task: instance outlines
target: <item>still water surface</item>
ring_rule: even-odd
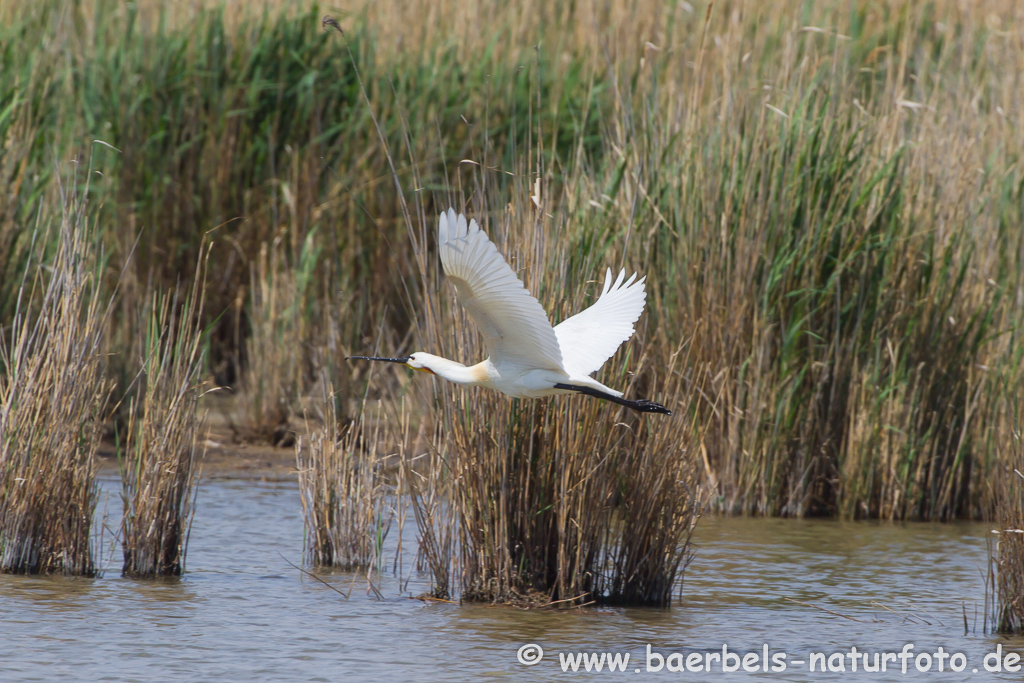
[[[409,570],[416,537],[412,515],[405,531],[405,581],[384,577],[379,600],[358,580],[348,600],[288,565],[301,560],[303,526],[296,484],[230,480],[205,482],[200,490],[188,558],[188,574],[181,580],[157,582],[120,579],[119,551],[107,540],[104,552],[107,574],[98,580],[0,576],[0,680],[396,680],[563,680],[586,677],[614,680],[921,680],[1023,680],[1024,673],[986,673],[982,660],[1001,643],[1012,652],[1024,652],[1024,641],[983,635],[987,525],[904,525],[704,517],[699,526],[696,557],[686,573],[682,595],[669,610],[601,608],[562,612],[426,603],[409,598],[428,590],[426,579]],[[930,672],[904,674],[891,662],[886,672],[853,674],[845,657],[846,673],[809,672],[811,652],[896,651],[913,642],[913,654],[962,651],[968,665],[962,674]],[[647,672],[647,644],[660,655],[729,652],[786,654],[786,672],[722,673],[720,662],[712,662],[713,673]],[[630,653],[626,673],[563,673],[558,652]],[[517,650],[526,643],[539,644],[545,652],[542,662],[527,668],[517,661]],[[116,483],[103,481],[108,497],[108,524],[116,527]],[[324,574],[326,581],[346,592],[353,584],[353,574]],[[397,533],[388,538],[388,558],[394,557]]]

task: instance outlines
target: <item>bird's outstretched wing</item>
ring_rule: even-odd
[[[455,287],[458,299],[474,319],[482,334],[492,361],[511,360],[533,367],[562,370],[562,358],[558,342],[543,307],[526,289],[475,220],[468,222],[464,215],[457,215],[452,208],[440,215],[438,239],[440,257],[446,274]]]
[[[560,323],[554,329],[561,349],[572,349],[572,353],[565,356],[564,369],[571,374],[588,375],[598,370],[634,332],[633,323],[641,316],[645,303],[644,277],[635,282],[636,273],[623,284],[626,270],[621,270],[616,280],[612,283],[612,271],[608,268],[602,294],[593,305]]]

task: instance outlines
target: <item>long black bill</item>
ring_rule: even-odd
[[[357,359],[375,361],[379,361],[403,364],[407,363],[411,356],[401,357],[397,358],[375,357],[354,356],[350,356],[346,359]]]

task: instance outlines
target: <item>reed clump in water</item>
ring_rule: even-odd
[[[309,430],[308,440],[300,437],[296,442],[296,458],[306,534],[306,550],[309,561],[314,565],[346,569],[367,568],[380,565],[382,544],[391,524],[388,500],[391,490],[385,476],[380,423],[369,424],[365,410],[360,411],[356,419],[345,423],[339,422],[337,403],[341,400],[325,376],[317,409],[322,427]]]
[[[623,414],[626,408],[574,404],[568,399],[530,405],[505,399],[450,398],[456,410],[475,404],[447,423],[449,457],[452,467],[449,492],[458,526],[459,552],[457,563],[462,600],[539,605],[564,601],[564,607],[589,603],[668,607],[690,550],[689,537],[697,519],[699,504],[693,457],[696,431],[688,421],[665,427],[666,436],[655,436],[661,425],[644,424],[641,417]],[[679,395],[658,393],[680,405]]]
[[[100,441],[103,414],[111,388],[104,378],[102,345],[105,311],[98,280],[98,263],[93,233],[88,229],[84,198],[76,186],[62,198],[63,212],[52,239],[54,252],[46,270],[33,261],[31,274],[25,274],[11,328],[0,337],[0,571],[8,573],[58,573],[91,576],[97,572],[90,536],[97,497],[96,454]],[[40,245],[52,237],[43,230]]]
[[[204,365],[202,319],[204,279],[200,268],[191,289],[182,295],[180,289],[153,295],[147,310],[142,313],[142,369],[138,380],[142,386],[139,398],[133,399],[130,409],[121,472],[124,511],[122,521],[123,575],[135,577],[178,576],[184,569],[198,477],[196,457],[202,421],[198,406]]]

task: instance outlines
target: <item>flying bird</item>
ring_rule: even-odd
[[[421,351],[399,358],[353,356],[349,358],[403,364],[415,370],[431,373],[454,383],[491,388],[513,397],[535,398],[574,393],[585,394],[643,412],[671,415],[669,408],[645,399],[629,400],[621,392],[608,387],[591,377],[634,332],[633,324],[643,312],[645,301],[644,280],[635,274],[626,281],[623,269],[613,281],[611,269],[607,270],[602,294],[593,305],[553,327],[539,301],[531,295],[476,221],[450,210],[440,215],[438,234],[439,254],[445,272],[459,299],[480,329],[490,357],[472,367]]]

